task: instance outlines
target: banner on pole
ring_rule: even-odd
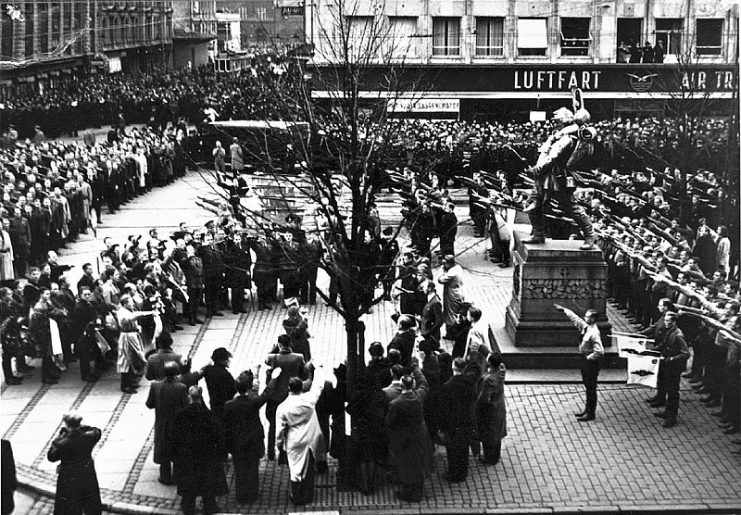
[[[631,356],[642,355],[657,356],[660,354],[655,351],[647,349],[647,344],[653,344],[655,340],[642,337],[638,337],[623,335],[612,335],[618,348],[619,357],[624,358],[628,358]]]
[[[647,386],[653,388],[657,388],[658,375],[661,358],[656,356],[629,355],[627,363],[627,384],[633,384]]]

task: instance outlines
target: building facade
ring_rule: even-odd
[[[0,3],[0,91],[7,93],[18,87],[44,88],[53,87],[67,76],[84,72],[106,73],[119,71],[132,72],[169,66],[172,40],[172,2],[168,0],[107,1],[102,0],[60,0],[11,3]]]
[[[715,99],[731,99],[737,87],[739,4],[730,0],[648,0],[641,2],[625,0],[526,0],[378,0],[374,1],[314,0],[304,29],[316,48],[315,63],[331,67],[344,38],[350,41],[348,47],[362,54],[372,53],[381,68],[403,62],[406,69],[427,85],[423,93],[413,93],[448,106],[459,105],[457,116],[487,118],[515,110],[522,114],[563,104],[573,87],[580,87],[604,115],[660,108],[659,99],[686,90],[707,91]]]

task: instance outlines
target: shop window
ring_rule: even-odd
[[[722,51],[723,19],[697,19],[696,52],[699,55],[721,55]]]
[[[456,56],[460,55],[460,18],[445,18],[437,17],[433,19],[433,56]]]
[[[504,18],[482,17],[476,17],[476,46],[475,55],[480,56],[502,56],[504,47],[503,42],[504,22]]]
[[[518,30],[517,35],[518,41],[517,45],[518,49],[518,56],[545,56],[547,52],[547,19],[543,18],[518,18]]]
[[[589,48],[592,40],[590,32],[590,18],[561,18],[561,30],[560,34],[561,42],[561,56],[589,56]]]

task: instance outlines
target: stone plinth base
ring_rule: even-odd
[[[560,304],[582,316],[587,309],[594,309],[599,313],[598,324],[603,335],[609,332],[610,326],[606,316],[606,278],[607,268],[600,250],[596,248],[588,251],[580,250],[581,240],[547,240],[545,244],[534,245],[521,243],[528,235],[515,230],[516,249],[513,255],[513,290],[512,299],[506,311],[505,328],[515,346],[577,346],[581,336],[568,317],[554,309],[554,303]],[[609,338],[603,338],[603,343],[609,345]]]

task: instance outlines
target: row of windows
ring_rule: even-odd
[[[157,16],[142,17],[136,16],[128,16],[118,17],[102,17],[99,32],[99,40],[105,48],[117,47],[122,45],[145,44],[149,42],[171,37],[171,25],[168,19]]]
[[[593,40],[589,18],[560,18],[559,36],[560,42],[560,56],[589,56]],[[517,56],[546,56],[548,49],[548,20],[544,18],[518,18],[516,26]],[[475,17],[475,55],[489,57],[504,56],[505,17]],[[461,17],[432,17],[432,56],[461,56]],[[695,46],[697,55],[722,55],[723,19],[696,19]],[[666,54],[679,54],[682,50],[682,37],[685,32],[683,19],[657,18],[654,33],[654,44],[661,43]],[[642,45],[642,19],[634,18],[618,19],[617,28],[617,38],[619,46]],[[397,42],[405,38],[421,37],[417,32],[417,17],[389,17],[389,33],[387,37]],[[369,28],[373,23],[373,17],[350,17],[350,37],[364,37],[372,33]]]

